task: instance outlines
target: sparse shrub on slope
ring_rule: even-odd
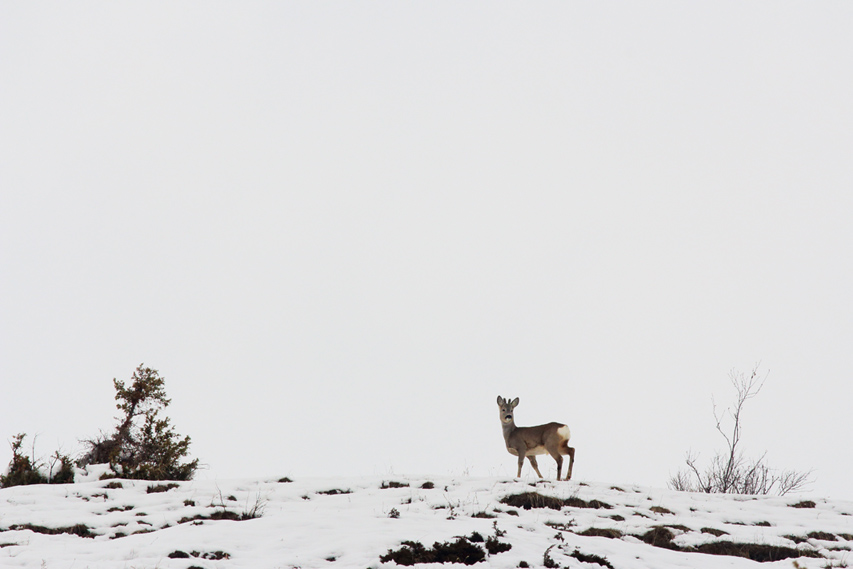
[[[0,487],[8,487],[22,485],[50,483],[55,484],[69,483],[74,481],[73,459],[58,450],[51,456],[47,465],[36,459],[33,452],[30,457],[23,453],[23,442],[27,435],[24,433],[20,433],[13,438],[11,445],[13,454],[5,474],[0,476]]]
[[[8,467],[6,474],[0,476],[0,487],[8,487],[21,485],[38,484],[46,483],[47,479],[39,470],[37,462],[34,457],[27,456],[22,450],[23,442],[26,436],[26,433],[20,433],[14,437],[11,444],[13,455]]]
[[[685,461],[687,467],[671,477],[668,486],[674,490],[695,492],[763,495],[773,494],[782,495],[800,490],[810,482],[811,471],[779,471],[770,467],[765,460],[765,455],[755,458],[747,458],[741,450],[742,412],[746,401],[758,395],[766,378],[759,379],[757,365],[748,377],[732,370],[729,377],[737,395],[734,407],[719,415],[714,407],[715,428],[726,441],[726,449],[715,453],[709,465],[703,470],[697,464],[697,456],[689,452]],[[723,428],[727,414],[731,424],[730,431]]]
[[[161,417],[160,412],[170,404],[164,389],[164,380],[156,370],[140,365],[134,372],[129,386],[125,386],[124,382],[114,379],[116,406],[124,414],[112,435],[102,435],[97,439],[88,441],[89,450],[82,462],[86,464],[109,463],[116,477],[151,480],[190,480],[198,467],[198,460],[182,462],[189,452],[190,436],[180,437],[174,430],[168,417]]]

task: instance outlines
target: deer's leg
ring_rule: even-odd
[[[561,481],[561,476],[563,460],[561,455],[558,450],[548,449],[549,454],[554,458],[557,464],[558,472],[557,477],[557,481]]]
[[[517,478],[521,478],[521,475],[524,461],[525,455],[523,451],[519,451],[518,454],[518,471]]]
[[[567,475],[566,476],[566,480],[571,479],[573,466],[575,455],[575,447],[567,447],[568,452],[567,453],[570,458]]]
[[[538,468],[538,464],[535,455],[531,455],[527,457],[539,478],[543,478],[542,474],[541,473]]]

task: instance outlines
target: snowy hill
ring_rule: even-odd
[[[797,497],[751,497],[689,494],[627,485],[517,481],[500,478],[430,477],[387,477],[204,481],[173,483],[97,479],[96,473],[76,484],[14,487],[0,490],[0,567],[69,568],[271,568],[397,567],[397,562],[431,559],[481,560],[478,565],[503,568],[552,566],[592,568],[741,567],[845,567],[853,547],[853,502],[814,500]]]

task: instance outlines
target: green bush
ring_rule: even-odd
[[[189,453],[190,436],[181,437],[174,430],[168,417],[161,417],[160,412],[170,404],[164,389],[164,380],[156,370],[141,365],[135,370],[129,386],[114,378],[116,406],[123,414],[111,436],[103,434],[97,439],[88,441],[89,450],[82,464],[110,463],[113,477],[150,480],[190,480],[198,467],[198,460],[181,462]]]

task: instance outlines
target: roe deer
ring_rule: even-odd
[[[518,472],[517,477],[521,477],[522,467],[526,456],[539,478],[543,478],[538,468],[536,455],[549,454],[556,460],[558,469],[557,480],[560,481],[563,460],[561,455],[568,455],[570,460],[565,480],[571,479],[575,453],[575,449],[568,446],[570,431],[567,425],[555,422],[529,427],[516,427],[514,420],[513,411],[519,402],[519,397],[509,402],[498,395],[497,399],[506,447],[509,453],[518,456]]]

